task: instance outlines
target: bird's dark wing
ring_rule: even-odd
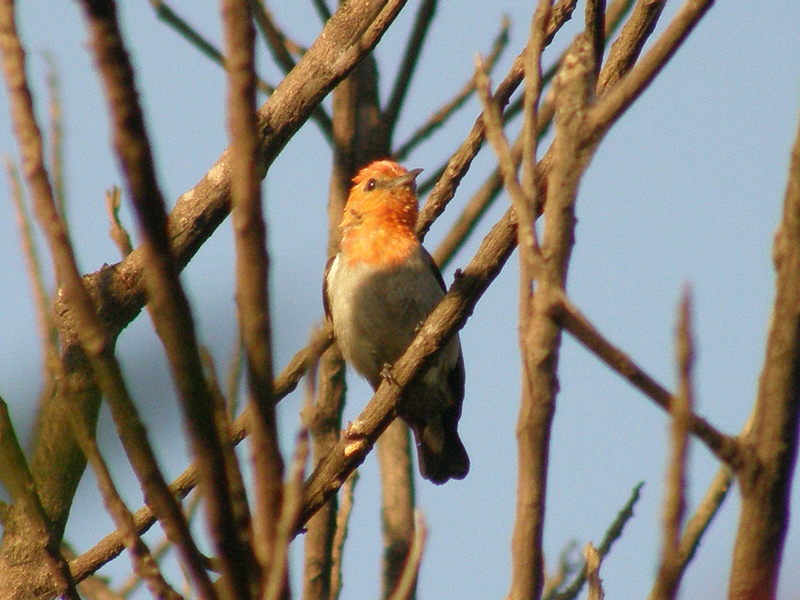
[[[326,316],[329,320],[332,320],[331,310],[328,293],[328,274],[336,257],[335,255],[330,257],[326,264],[324,271],[322,289],[322,295],[324,311]]]
[[[421,249],[423,260],[428,264],[442,289],[445,293],[447,290],[446,285],[441,273],[433,258],[423,246],[421,246]]]

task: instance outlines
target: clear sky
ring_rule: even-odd
[[[691,284],[695,300],[698,411],[725,432],[739,431],[754,400],[773,294],[771,239],[780,214],[790,149],[798,118],[800,70],[800,5],[790,0],[765,3],[717,2],[654,84],[607,137],[584,178],[579,194],[577,240],[567,288],[577,305],[611,338],[668,387],[674,385],[673,334],[677,303],[683,285]],[[567,336],[563,349],[548,494],[546,549],[551,566],[569,541],[597,543],[637,482],[646,482],[634,517],[601,569],[608,598],[641,598],[647,594],[657,563],[668,419]],[[516,255],[477,307],[461,336],[468,376],[461,433],[473,463],[468,479],[438,487],[419,480],[417,496],[430,528],[418,598],[499,598],[507,593],[515,490],[515,425],[519,396],[519,361],[516,340]],[[41,116],[47,115],[44,100],[45,53],[52,54],[60,71],[65,121],[68,210],[82,270],[88,273],[117,260],[103,208],[104,190],[122,181],[108,143],[108,121],[77,3],[31,0],[20,3],[20,23]],[[164,196],[171,202],[196,183],[226,145],[224,74],[155,18],[148,2],[123,2],[122,21],[135,66]],[[325,259],[325,206],[331,152],[311,122],[294,137],[270,170],[264,185],[269,222],[277,368],[285,364],[321,318],[320,281]],[[524,43],[533,2],[442,2],[400,123],[400,141],[471,76],[474,54],[487,52],[505,11],[512,20],[512,41],[493,78],[498,81]],[[0,178],[0,275],[5,292],[0,299],[0,389],[20,432],[29,430],[39,389],[39,343],[5,177]],[[162,352],[145,315],[123,332],[117,348],[166,472],[177,476],[187,461]],[[231,227],[226,221],[184,273],[203,342],[210,346],[220,367],[227,365],[235,335]],[[377,598],[380,546],[376,460],[370,456],[362,468],[345,564],[344,600]],[[682,597],[724,598],[737,515],[737,492],[733,491],[708,533],[686,577]],[[66,536],[80,552],[112,529],[89,474],[82,483]],[[437,168],[463,139],[479,110],[474,100],[437,135],[408,159],[408,167]],[[311,43],[321,26],[310,6],[296,2],[270,3],[279,21],[301,43]],[[142,503],[104,409],[98,435],[132,509]],[[494,164],[494,155],[484,149],[444,218],[432,230],[426,245],[433,249],[451,220]],[[412,2],[378,48],[385,95],[417,2]],[[175,1],[173,7],[210,39],[220,43],[219,7],[215,2]],[[800,522],[795,514],[787,543],[779,597],[793,599],[800,584]],[[693,509],[712,477],[717,464],[699,443],[691,444],[689,499]],[[508,205],[504,195],[484,218],[476,238],[456,257],[453,267],[466,265],[486,231]],[[280,404],[282,434],[289,444],[302,396],[295,394]],[[0,151],[14,155],[4,86],[0,96]],[[352,418],[369,397],[369,388],[353,375],[346,418]],[[276,83],[280,75],[260,47],[263,78]],[[103,572],[118,579],[129,566],[124,557]],[[560,33],[556,47],[564,48],[579,25]],[[658,32],[680,4],[672,2]]]

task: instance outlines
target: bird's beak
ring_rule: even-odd
[[[408,172],[392,180],[391,181],[391,187],[414,187],[416,178],[424,170],[420,168],[416,168],[408,171]]]

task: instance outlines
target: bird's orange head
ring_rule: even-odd
[[[341,224],[342,236],[342,253],[349,262],[365,262],[379,266],[389,267],[404,262],[419,243],[414,231],[418,215],[418,202],[415,179],[423,169],[408,170],[397,163],[389,160],[377,160],[361,169],[353,179],[353,186],[347,199]]]

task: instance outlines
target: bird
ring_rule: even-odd
[[[345,359],[376,391],[384,377],[391,374],[387,370],[408,348],[421,324],[443,298],[446,288],[440,271],[415,234],[418,211],[416,179],[422,169],[408,170],[393,160],[375,160],[359,170],[353,179],[340,224],[341,240],[339,252],[328,261],[323,280],[323,301],[326,315],[333,325],[334,335]],[[469,458],[457,430],[464,396],[465,372],[460,340],[457,333],[442,347],[429,366],[407,386],[397,404],[397,415],[407,423],[414,435],[421,477],[441,485],[451,479],[463,479],[469,471]]]

